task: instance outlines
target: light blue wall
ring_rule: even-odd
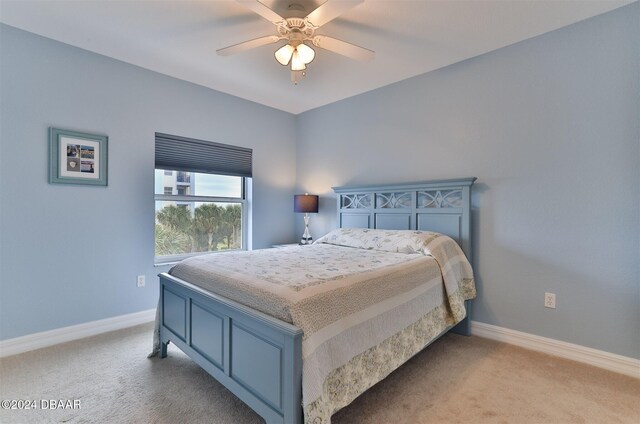
[[[254,216],[253,247],[258,248],[295,239],[291,203],[295,181],[295,116],[172,78],[2,25],[0,29],[0,117],[0,340],[148,309],[156,306],[158,289],[156,274],[169,268],[154,268],[154,135],[156,131],[254,148]],[[107,134],[109,138],[109,184],[107,188],[48,184],[47,130],[49,126]],[[138,273],[147,275],[147,287],[142,289],[135,287]]]
[[[330,186],[350,184],[403,182],[473,176],[480,177],[473,196],[474,256],[479,294],[471,317],[475,320],[637,358],[640,357],[640,131],[639,127],[640,109],[640,5],[636,3],[607,14],[448,67],[298,115],[297,189],[322,195],[320,214],[312,217],[311,233],[316,237],[335,227],[335,202]],[[557,310],[543,308],[544,291],[557,293]],[[301,234],[302,226],[298,219],[297,233]]]

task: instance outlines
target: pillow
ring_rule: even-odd
[[[385,251],[410,254],[419,253],[424,254],[428,254],[426,247],[428,243],[439,237],[446,237],[441,234],[427,231],[405,230],[389,230],[358,228],[340,228],[330,232],[316,241],[315,243],[322,243],[364,249]]]

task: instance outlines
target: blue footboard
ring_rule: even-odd
[[[301,389],[302,357],[301,352],[302,330],[294,326],[222,297],[207,292],[191,284],[162,272],[160,276],[160,329],[161,357],[165,357],[168,342],[172,342],[205,370],[265,419],[267,423],[278,423],[297,424],[302,423]]]

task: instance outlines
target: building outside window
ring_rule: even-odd
[[[177,173],[177,182],[180,183],[185,184],[189,184],[190,182],[191,176],[189,172],[179,171]]]

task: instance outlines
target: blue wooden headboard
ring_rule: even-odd
[[[361,228],[394,229],[413,229],[439,232],[449,236],[458,242],[467,257],[471,262],[471,221],[470,217],[471,189],[476,177],[458,179],[430,181],[401,184],[369,186],[345,186],[332,188],[337,195],[338,226],[342,228],[352,227]]]

